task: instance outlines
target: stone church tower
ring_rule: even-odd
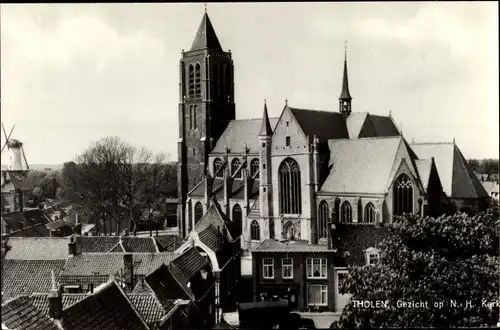
[[[182,52],[182,57],[180,61],[179,102],[179,129],[178,152],[178,195],[179,201],[178,222],[180,234],[185,236],[184,222],[187,193],[198,183],[203,179],[208,163],[208,155],[230,121],[235,119],[234,86],[234,68],[231,53],[223,51],[207,13],[205,12],[190,50]]]

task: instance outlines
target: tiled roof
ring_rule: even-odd
[[[155,238],[161,253],[163,251],[168,252],[172,252],[174,251],[184,243],[183,239],[180,236],[176,235],[164,235],[160,236],[156,236]]]
[[[341,113],[329,111],[310,110],[293,108],[289,107],[290,110],[305,134],[311,138],[316,135],[320,143],[332,139],[342,139],[349,138],[346,123]]]
[[[344,253],[348,250],[349,256],[348,263],[361,266],[366,264],[365,257],[365,249],[372,247],[376,248],[382,241],[390,235],[390,232],[385,228],[372,225],[338,224],[334,233],[333,247],[337,249],[337,255],[344,258]]]
[[[137,294],[149,294],[154,293],[151,288],[146,282],[145,280],[146,274],[145,276],[141,276],[137,278],[137,283],[132,291],[132,293]]]
[[[329,140],[330,154],[330,164],[333,164],[329,174],[322,186],[320,190],[324,192],[347,193],[385,193],[387,183],[392,170],[401,141],[400,137],[393,138],[367,138],[351,140]]]
[[[427,190],[427,188],[431,171],[432,167],[432,159],[416,159],[415,162],[418,172],[425,190]]]
[[[46,226],[45,224],[40,223],[32,226],[26,227],[22,229],[15,231],[11,232],[9,235],[12,237],[50,237],[50,231]]]
[[[218,51],[222,51],[222,48],[207,13],[205,12],[192,45],[191,50],[198,50],[209,49]]]
[[[334,252],[333,250],[329,250],[328,247],[321,245],[310,245],[305,241],[301,240],[293,241],[280,241],[272,239],[265,239],[252,253],[259,252],[330,252]]]
[[[472,198],[485,197],[488,195],[472,170],[458,148],[454,143],[422,143],[418,144],[409,144],[412,149],[420,159],[429,159],[434,157],[436,166],[444,191],[448,197],[457,198]]]
[[[47,293],[33,293],[29,298],[32,304],[39,310],[43,312],[48,316],[49,314],[49,306],[48,297]],[[63,310],[68,307],[89,296],[89,294],[81,294],[83,293],[75,294],[64,293],[61,295],[62,299]]]
[[[59,329],[55,320],[52,319],[43,312],[37,309],[30,301],[29,296],[22,296],[1,305],[1,311],[2,325],[8,326],[8,329],[37,330],[43,329],[46,330],[57,330]]]
[[[5,259],[28,260],[65,260],[68,256],[68,248],[69,238],[50,237],[11,237],[8,241],[9,250],[6,254]]]
[[[371,122],[373,126],[375,135],[373,136],[380,137],[391,137],[400,136],[400,133],[398,129],[395,125],[391,117],[368,114],[368,118]]]
[[[145,322],[137,310],[123,291],[115,281],[110,281],[103,288],[73,305],[63,310],[61,323],[64,328],[77,330],[82,329],[99,329],[104,330],[119,329],[138,330],[149,329]]]
[[[153,291],[165,310],[168,310],[171,306],[173,301],[177,299],[189,300],[193,298],[192,292],[190,290],[187,286],[188,279],[185,279],[182,274],[175,275],[177,269],[174,267],[163,265],[146,277],[146,282]]]
[[[55,271],[56,279],[61,272],[65,264],[65,260],[20,260],[4,259],[2,262],[2,289],[5,299],[13,298],[18,295],[28,295],[35,292],[48,292],[51,287],[51,271]]]
[[[218,205],[216,201],[212,201],[211,205],[196,225],[194,229],[199,235],[202,232],[211,225],[213,228],[218,229],[222,232],[223,229],[226,228],[229,240],[233,240],[233,228],[231,220],[224,214]]]
[[[230,153],[244,153],[245,142],[250,154],[257,154],[260,150],[258,138],[262,123],[262,118],[258,118],[256,119],[233,120],[229,123],[224,132],[218,140],[212,152],[221,154],[225,153],[225,149],[226,145],[230,149]],[[278,119],[278,118],[269,118],[271,127],[274,132]]]
[[[105,282],[109,279],[109,275],[114,275],[124,268],[123,257],[125,253],[85,253],[69,258],[61,275],[61,281],[64,285],[83,283],[90,283],[99,284]],[[175,253],[166,252],[162,253],[136,253],[132,254],[134,263],[133,270],[135,276],[143,276],[151,272],[164,263],[169,264],[178,254]]]
[[[158,252],[155,239],[152,237],[121,236],[79,236],[75,238],[77,243],[81,248],[81,252],[99,252],[103,253],[108,252],[125,252],[144,253],[148,252],[151,253]],[[121,237],[122,244],[119,244]]]
[[[29,227],[40,223],[45,224],[49,223],[49,220],[40,209],[34,209],[32,210],[26,210],[22,212],[16,212],[6,213],[2,214],[2,219],[8,227],[12,232],[17,231],[23,228]]]
[[[175,259],[171,263],[179,268],[184,277],[188,280],[192,278],[192,276],[208,264],[207,260],[194,248],[190,248]]]
[[[209,225],[209,226],[199,233],[199,239],[214,252],[216,253],[222,246],[222,237],[220,232],[211,225]]]

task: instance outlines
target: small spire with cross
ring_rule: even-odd
[[[207,13],[207,2],[205,2],[204,5],[205,13]]]
[[[349,41],[345,40],[344,43],[345,43],[344,47],[345,45],[345,60],[347,57],[347,42]]]
[[[286,97],[285,101],[285,105],[288,106],[288,100]]]

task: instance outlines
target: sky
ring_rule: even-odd
[[[261,117],[265,98],[270,116],[279,116],[287,99],[291,107],[337,111],[342,79],[345,39],[347,43],[350,91],[353,98],[352,111],[385,115],[391,114],[409,142],[450,142],[454,139],[466,158],[499,158],[499,121],[498,2],[436,2],[322,3],[208,3],[208,13],[223,48],[232,52],[235,68],[236,119]],[[203,3],[164,4],[130,4],[1,4],[1,119],[7,130],[16,125],[12,137],[23,141],[28,162],[34,164],[59,164],[73,159],[95,141],[107,136],[117,136],[137,146],[145,146],[157,153],[167,153],[173,162],[177,158],[179,84],[179,62],[182,50],[190,48],[205,10]]]

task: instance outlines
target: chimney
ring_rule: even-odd
[[[128,253],[123,255],[124,273],[123,279],[125,283],[130,290],[133,290],[133,255],[130,253]]]
[[[54,272],[52,269],[51,273],[52,281],[52,287],[48,294],[49,312],[49,316],[55,319],[60,319],[61,317],[62,312],[63,308],[62,303],[62,296],[61,291],[57,286],[57,285]]]
[[[69,256],[75,256],[77,254],[76,247],[75,237],[73,236],[71,236],[70,241],[68,244],[68,252]]]
[[[73,229],[73,233],[76,235],[81,236],[82,232],[82,225],[79,223],[75,224],[75,225]]]

